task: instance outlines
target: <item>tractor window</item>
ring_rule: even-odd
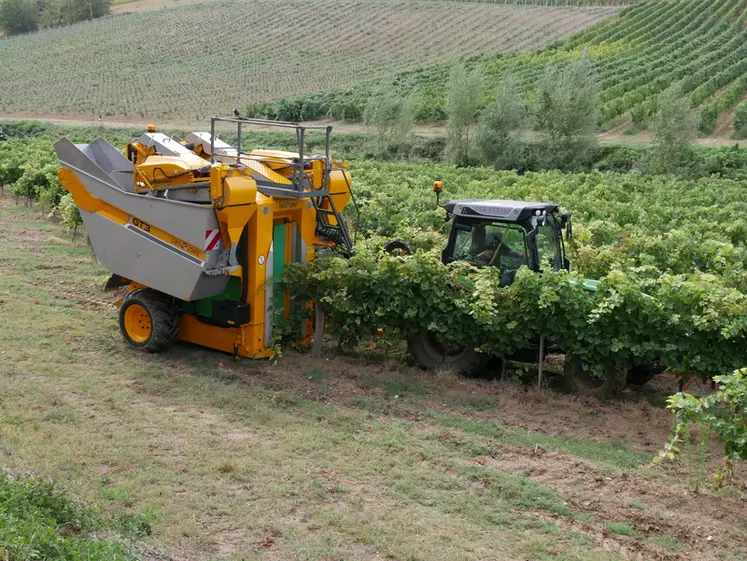
[[[562,268],[562,257],[560,253],[558,231],[555,227],[554,219],[550,218],[545,224],[537,228],[536,233],[538,257],[539,257],[538,268],[540,270],[546,269],[551,270],[557,270]]]
[[[495,266],[500,268],[502,272],[518,270],[522,266],[527,264],[527,257],[524,231],[517,226],[497,223],[475,224],[471,229],[457,229],[453,256],[454,260],[463,260],[478,266]]]

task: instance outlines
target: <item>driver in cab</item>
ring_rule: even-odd
[[[499,256],[507,256],[518,259],[523,259],[523,254],[515,251],[509,247],[505,240],[502,232],[491,232],[490,241],[487,240],[486,228],[484,224],[475,226],[473,230],[472,245],[475,264],[479,266],[495,265],[496,261],[500,264]]]

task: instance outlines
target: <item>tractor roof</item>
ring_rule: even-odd
[[[552,203],[518,201],[506,200],[465,199],[451,200],[443,206],[447,211],[455,216],[514,222],[523,221],[538,213],[545,213],[550,214],[555,212],[559,209],[559,205]]]

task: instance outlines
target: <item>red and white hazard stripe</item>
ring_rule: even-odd
[[[212,229],[210,230],[206,230],[205,236],[204,251],[210,251],[216,248],[220,240],[220,229]]]

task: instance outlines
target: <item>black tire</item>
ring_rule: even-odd
[[[628,371],[627,378],[627,383],[632,385],[643,386],[651,380],[657,375],[661,373],[665,370],[664,366],[657,362],[653,362],[648,364],[640,365],[635,366]]]
[[[162,352],[168,349],[178,337],[180,322],[180,311],[176,305],[173,298],[164,294],[151,289],[139,289],[129,293],[123,300],[119,312],[119,322],[120,330],[126,343],[134,348],[153,353]],[[140,306],[147,314],[150,324],[149,333],[145,339],[139,338],[128,332],[126,317],[127,310],[133,306]]]
[[[584,395],[594,396],[603,399],[614,395],[620,392],[625,388],[627,373],[623,370],[616,367],[610,363],[603,364],[604,376],[601,378],[593,376],[583,368],[581,361],[576,357],[570,355],[566,355],[564,366],[564,376],[567,384],[572,391]]]
[[[487,364],[491,357],[485,354],[477,352],[471,345],[460,348],[450,348],[440,342],[433,333],[423,333],[408,336],[408,350],[415,358],[419,365],[429,370],[440,371],[447,370],[465,373],[471,373],[476,371]]]
[[[413,253],[411,246],[405,242],[400,240],[394,240],[387,243],[384,247],[384,251],[391,254],[408,255],[412,255]]]

